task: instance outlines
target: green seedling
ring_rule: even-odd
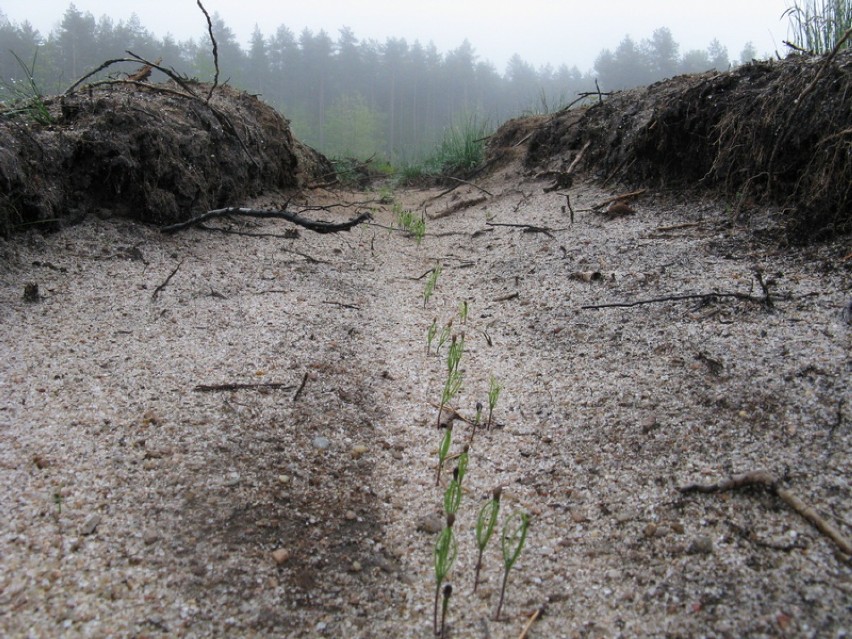
[[[444,463],[446,460],[451,446],[452,438],[452,422],[446,423],[446,425],[443,437],[439,446],[438,453],[438,462],[436,476],[436,486],[438,486],[440,482],[440,477]]]
[[[431,347],[437,333],[437,318],[434,318],[432,323],[427,330],[427,342],[426,355],[428,356],[431,351]]]
[[[456,470],[458,475],[457,480],[460,485],[462,484],[464,477],[466,473],[469,461],[469,445],[465,444],[462,451],[459,455]]]
[[[435,547],[435,569],[436,585],[433,616],[433,629],[436,635],[439,633],[438,620],[438,602],[440,595],[441,587],[456,558],[458,550],[458,546],[452,528],[455,521],[455,515],[448,514],[446,520],[446,526],[439,534]]]
[[[462,324],[466,324],[467,319],[469,311],[469,305],[467,300],[464,300],[461,304],[460,308],[459,313],[460,320]]]
[[[444,327],[439,337],[438,338],[438,342],[436,348],[436,355],[438,355],[442,347],[450,338],[452,330],[453,319],[451,318]]]
[[[61,515],[62,509],[62,497],[61,492],[58,491],[53,494],[53,500],[56,505],[57,509],[57,515]]]
[[[492,426],[492,417],[493,411],[496,406],[502,387],[496,379],[491,375],[489,386],[488,397],[488,405],[489,411],[487,421],[486,430],[490,431]]]
[[[479,512],[475,529],[476,539],[478,550],[478,555],[475,571],[474,593],[478,586],[483,554],[486,547],[495,529],[500,507],[500,500],[502,489],[499,485],[492,492],[492,498],[482,506]]]
[[[529,514],[522,512],[514,512],[504,525],[501,542],[504,565],[504,572],[498,605],[494,617],[495,621],[499,620],[504,598],[509,573],[519,556],[523,548],[527,535],[530,519]]]
[[[445,626],[448,607],[450,598],[452,594],[452,584],[445,584],[443,591],[443,595],[440,630],[440,635],[441,639],[444,639],[445,635]]]
[[[434,292],[435,287],[442,270],[441,264],[439,262],[433,269],[426,283],[423,294],[424,304],[424,308]]]
[[[460,505],[462,494],[461,485],[459,479],[459,471],[457,466],[453,473],[453,478],[450,482],[444,495],[444,510],[446,514],[456,514]]]

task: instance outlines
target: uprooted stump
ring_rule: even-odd
[[[568,165],[587,142],[591,142],[580,165],[603,180],[670,189],[709,189],[732,199],[738,208],[749,202],[773,203],[785,207],[790,223],[787,228],[791,240],[802,241],[852,232],[852,50],[831,57],[791,56],[781,61],[756,61],[729,71],[680,76],[642,88],[618,92],[592,106],[556,113],[545,123],[536,121],[527,144],[526,164],[531,167]],[[492,144],[491,155],[503,152],[502,145]]]
[[[117,215],[160,225],[181,222],[203,211],[227,206],[266,192],[296,191],[335,173],[327,158],[293,138],[287,119],[252,95],[220,85],[209,102],[174,90],[171,85],[122,85],[81,89],[76,93],[44,100],[52,123],[41,124],[24,112],[0,113],[0,234],[33,225],[54,226],[92,211],[102,215]],[[207,94],[203,86],[196,84],[199,96]]]

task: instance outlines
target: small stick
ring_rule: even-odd
[[[152,295],[151,299],[156,300],[159,293],[165,288],[184,262],[184,260],[181,260],[168,276],[155,290]]]
[[[280,383],[226,383],[224,384],[202,385],[196,385],[193,390],[199,392],[231,391],[236,390],[282,389],[283,390],[291,390],[294,388],[292,385]]]
[[[648,189],[642,189],[634,191],[620,194],[609,198],[591,207],[594,210],[598,210],[613,202],[624,200],[631,198],[636,197],[645,193]]]
[[[309,375],[306,370],[300,384],[295,393],[292,399],[292,402],[295,403],[300,396],[306,384]]]
[[[715,298],[732,298],[761,303],[766,305],[766,299],[742,293],[706,293],[702,294],[696,294],[674,295],[631,302],[619,302],[595,305],[584,305],[581,309],[625,308],[648,304],[672,301],[677,301],[693,299],[700,299],[705,300]]]
[[[524,627],[518,639],[526,639],[527,634],[530,629],[535,622],[543,613],[544,607],[542,606],[537,609],[531,616]]]

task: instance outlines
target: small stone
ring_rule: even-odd
[[[580,509],[575,509],[570,512],[571,520],[575,523],[583,523],[588,521],[588,518],[584,510]]]
[[[289,484],[291,480],[290,476],[286,475],[279,475],[278,477],[278,481],[282,484]]]
[[[627,509],[620,512],[615,515],[615,519],[617,523],[622,524],[629,522],[637,517],[636,511],[631,510]]]
[[[358,573],[362,571],[362,566],[360,562],[356,560],[351,564],[350,569],[351,572]]]
[[[369,449],[366,445],[362,444],[358,444],[353,447],[351,453],[352,457],[357,460],[369,451]]]
[[[344,515],[344,518],[348,521],[352,521],[356,519],[357,518],[357,514],[352,510],[347,510]]]
[[[26,283],[24,289],[23,300],[28,303],[32,303],[39,302],[41,298],[39,290],[38,284],[34,283]]]
[[[143,541],[145,545],[151,545],[159,540],[159,535],[156,531],[152,530],[144,531],[143,537]]]
[[[674,522],[672,523],[671,524],[671,528],[674,533],[679,534],[683,534],[685,530],[683,524],[679,522]]]
[[[657,525],[652,522],[646,525],[644,529],[643,533],[646,538],[652,538],[656,535],[657,529]]]
[[[428,513],[428,514],[421,516],[417,524],[417,530],[431,534],[437,534],[443,529],[445,521],[443,516],[437,513]]]
[[[700,536],[692,541],[686,551],[689,554],[713,554],[713,544],[712,539],[708,536]]]
[[[86,519],[80,528],[80,535],[87,536],[93,534],[101,521],[101,516],[98,514],[92,514]]]
[[[272,556],[274,560],[277,565],[282,565],[286,563],[290,558],[291,554],[288,550],[283,548],[280,548],[273,551]]]
[[[312,444],[314,448],[321,450],[327,450],[330,446],[330,441],[325,437],[321,436],[317,436],[312,440]]]

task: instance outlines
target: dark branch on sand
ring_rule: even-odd
[[[355,226],[373,218],[370,213],[364,213],[346,222],[336,223],[308,219],[297,214],[284,211],[269,211],[246,208],[228,207],[227,208],[212,210],[185,221],[162,227],[161,232],[170,234],[214,218],[236,215],[267,219],[283,219],[320,234],[348,231]]]

